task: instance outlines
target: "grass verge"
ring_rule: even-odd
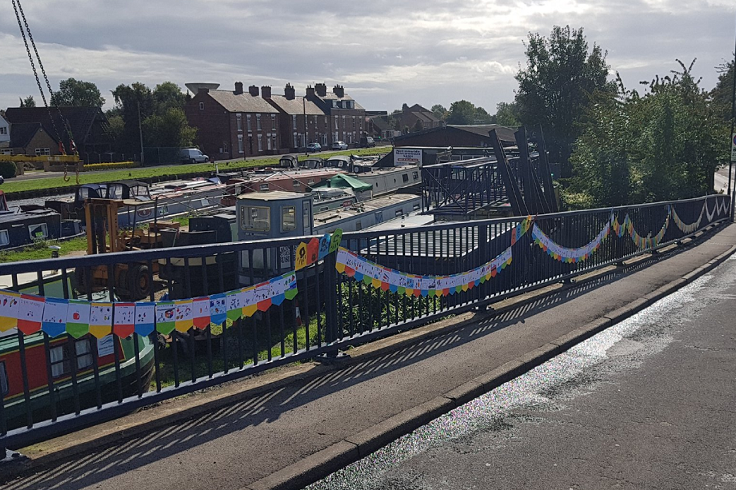
[[[128,179],[171,178],[189,177],[197,175],[206,175],[215,171],[215,166],[212,162],[204,164],[184,164],[107,171],[91,173],[80,173],[80,184],[97,183]],[[21,180],[8,180],[3,184],[2,189],[8,195],[18,192],[67,187],[73,188],[77,185],[74,176],[70,174],[71,178],[67,183],[61,176],[55,177]],[[236,171],[256,167],[273,166],[278,164],[280,156],[274,156],[269,158],[218,163],[218,167],[221,172]],[[387,148],[367,148],[328,153],[331,155],[354,155],[365,156],[386,153]],[[300,160],[306,157],[303,155],[299,155]]]

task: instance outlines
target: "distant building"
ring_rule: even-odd
[[[243,92],[243,82],[236,82],[233,91],[202,88],[185,104],[185,114],[190,125],[197,129],[197,140],[202,151],[213,159],[233,159],[266,154],[279,154],[281,147],[281,138],[279,126],[279,110],[259,95],[259,87],[251,85],[247,92]]]
[[[406,146],[417,147],[493,147],[489,134],[492,129],[496,129],[499,138],[503,146],[515,146],[514,130],[509,128],[493,124],[485,125],[448,125],[394,137],[394,144],[398,147]]]
[[[35,154],[35,149],[31,152],[26,144],[37,144],[25,141],[31,129],[40,127],[44,130],[35,134],[44,144],[38,147],[40,154],[55,155],[60,154],[59,139],[63,143],[65,151],[69,154],[73,153],[71,138],[81,158],[87,160],[91,157],[98,159],[101,153],[110,152],[111,144],[106,117],[100,107],[20,107],[18,108],[8,108],[5,113],[5,118],[10,126],[10,146],[17,148],[25,148],[23,154]]]
[[[15,155],[38,156],[47,156],[58,155],[61,153],[59,149],[57,140],[48,133],[44,128],[41,123],[16,123],[12,125],[11,138],[9,144],[11,154]]]
[[[262,97],[280,112],[280,127],[281,141],[280,148],[295,151],[306,148],[307,143],[316,142],[327,146],[327,134],[324,129],[327,124],[325,112],[312,101],[303,96],[297,97],[294,87],[287,83],[284,89],[284,95],[272,95],[269,87],[261,87]]]
[[[411,132],[437,128],[443,126],[443,121],[436,117],[433,112],[417,104],[410,107],[406,104],[403,104],[401,113],[398,117],[400,118],[400,125],[402,132],[406,127]]]
[[[325,125],[317,129],[327,136],[321,144],[329,146],[336,141],[343,141],[352,147],[360,143],[360,137],[365,133],[365,109],[344,91],[344,87],[340,85],[334,85],[332,92],[328,93],[326,83],[318,83],[313,87],[307,87],[307,100],[313,102],[328,116]]]
[[[4,112],[0,110],[0,154],[2,154],[3,150],[7,150],[9,148],[10,140],[10,125],[4,117]]]

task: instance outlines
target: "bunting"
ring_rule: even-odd
[[[553,241],[535,224],[532,230],[532,238],[535,243],[551,257],[556,260],[565,263],[577,263],[588,259],[593,253],[599,249],[602,243],[609,234],[611,229],[611,223],[607,222],[605,226],[591,242],[579,248],[569,248],[561,246]]]

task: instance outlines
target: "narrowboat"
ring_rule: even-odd
[[[29,245],[38,240],[62,238],[62,216],[54,210],[38,206],[26,206],[9,208],[4,192],[0,190],[0,249],[10,249]]]
[[[124,397],[138,392],[139,386],[142,391],[147,391],[153,371],[154,345],[148,337],[138,337],[139,354],[138,358],[139,366],[137,370],[134,337],[123,339],[110,335],[98,340],[89,334],[78,339],[65,335],[49,340],[47,353],[43,333],[25,336],[23,341],[29,394],[28,402],[25,397],[23,374],[18,332],[14,329],[0,334],[0,389],[2,394],[4,416],[8,430],[27,424],[27,412],[30,408],[34,423],[53,417],[51,391],[58,416],[75,412],[74,392],[78,393],[80,410],[97,405],[98,395],[101,403],[113,402],[119,396],[115,365],[116,349],[119,355],[120,386]],[[95,382],[95,363],[98,375]]]
[[[135,210],[129,207],[119,214],[119,227],[131,227],[137,222],[142,222],[194,212],[217,208],[226,187],[218,178],[207,179],[175,180],[151,186],[147,183],[133,180],[126,180],[101,184],[84,184],[77,188],[74,195],[46,201],[46,206],[57,211],[64,219],[84,219],[84,203],[86,199],[95,198],[131,200],[148,204],[135,206]]]

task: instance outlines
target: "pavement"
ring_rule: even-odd
[[[610,267],[565,284],[557,284],[492,305],[493,311],[468,313],[350,350],[348,359],[335,365],[308,363],[290,366],[191,396],[182,397],[114,421],[27,448],[17,448],[30,460],[4,472],[7,480],[13,472],[21,474],[2,488],[17,489],[65,488],[71,490],[107,487],[126,489],[209,489],[218,487],[248,490],[300,488],[370,453],[398,437],[532,369],[591,336],[632,315],[704,274],[736,251],[736,224],[714,228],[693,242],[671,247],[666,253],[643,256],[620,267]]]

